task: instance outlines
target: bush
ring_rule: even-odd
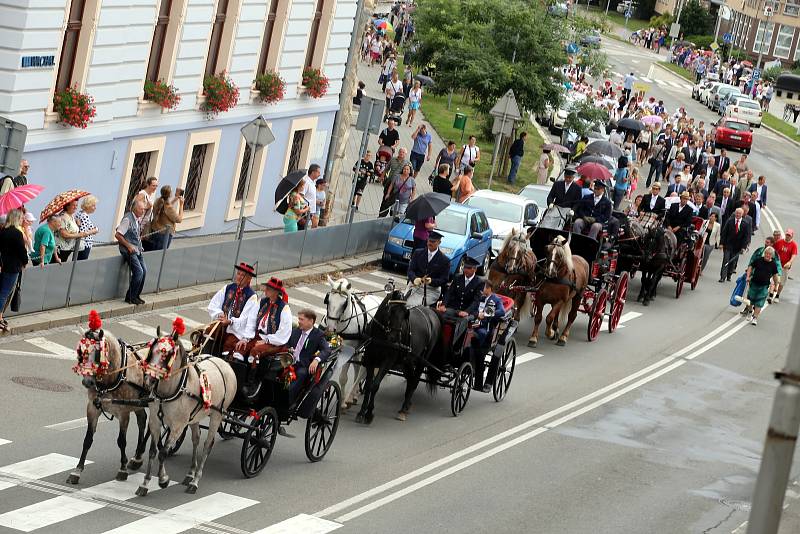
[[[774,66],[763,70],[761,74],[761,79],[767,82],[774,83],[776,79],[783,71],[782,67],[776,65]]]
[[[711,44],[714,40],[713,35],[692,35],[684,39],[695,44],[697,48],[709,49]]]
[[[327,93],[329,82],[328,78],[324,76],[320,69],[308,67],[303,70],[302,77],[302,84],[306,89],[307,93],[313,98],[320,98]]]
[[[666,13],[661,15],[650,17],[650,26],[655,28],[664,27],[668,28],[674,21],[672,14]]]
[[[268,71],[263,74],[258,75],[254,81],[255,88],[260,94],[259,98],[264,103],[271,104],[279,101],[284,98],[285,90],[285,81],[274,71]]]
[[[58,123],[68,126],[85,129],[92,120],[96,113],[96,109],[93,98],[90,95],[81,93],[76,86],[55,92],[53,101],[54,105],[54,110],[59,116]]]
[[[227,73],[223,72],[217,75],[210,75],[205,77],[203,84],[206,100],[203,106],[203,110],[211,117],[216,116],[218,113],[227,111],[237,105],[239,96],[239,89],[226,74]]]
[[[180,102],[181,98],[174,85],[167,84],[160,80],[154,82],[147,80],[144,86],[144,95],[145,99],[155,103],[165,109],[175,109]]]

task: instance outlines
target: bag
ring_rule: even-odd
[[[736,279],[736,284],[733,290],[730,300],[730,305],[734,307],[740,306],[745,299],[744,295],[747,283],[746,276],[746,271]]]
[[[382,72],[379,76],[378,83],[379,85],[383,85],[386,81],[386,75],[383,73]]]
[[[12,312],[19,312],[21,304],[21,292],[22,276],[21,272],[17,279],[17,282],[12,296],[10,302],[10,308]]]

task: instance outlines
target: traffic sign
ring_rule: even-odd
[[[630,19],[632,17],[632,13],[630,9],[628,9],[625,13],[625,17],[626,19]]]
[[[760,79],[761,71],[758,69],[754,69],[752,73],[752,80],[756,81],[756,80]]]
[[[269,127],[268,123],[262,116],[258,116],[253,120],[242,127],[241,130],[242,135],[247,143],[258,148],[264,147],[272,143],[275,139],[274,135]]]
[[[364,96],[359,109],[356,126],[356,130],[364,132],[367,131],[374,134],[378,134],[382,126],[383,118],[384,104],[383,100]]]
[[[679,37],[680,33],[680,29],[681,27],[679,23],[672,23],[670,27],[669,36],[675,38]]]
[[[709,47],[711,48],[711,50],[716,52],[716,51],[719,47],[718,43],[715,41],[716,42],[712,42]]]
[[[731,43],[733,39],[731,38],[733,37],[731,33],[724,33],[722,38],[724,43]]]
[[[20,163],[26,142],[27,132],[27,127],[23,124],[0,116],[0,170],[3,174],[12,175],[18,174]]]

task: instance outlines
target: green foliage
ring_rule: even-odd
[[[634,16],[639,19],[646,20],[650,18],[654,15],[655,10],[656,0],[639,0],[637,5],[634,11]]]
[[[593,102],[589,99],[574,102],[570,107],[564,126],[565,130],[574,130],[580,137],[588,134],[594,124],[604,126],[608,120],[608,114],[606,110],[595,106]]]
[[[659,15],[655,15],[650,18],[650,25],[655,28],[664,27],[668,28],[674,21],[673,15],[670,13],[666,13]]]
[[[512,87],[521,109],[541,113],[548,103],[555,104],[559,101],[562,76],[557,68],[567,63],[565,36],[581,35],[598,27],[598,23],[582,17],[569,18],[549,16],[541,3],[522,0],[427,0],[418,5],[416,12],[418,48],[414,61],[418,68],[432,64],[436,66],[434,77],[437,83],[437,93],[467,90],[479,111],[486,113],[508,89]]]
[[[684,39],[695,44],[697,48],[705,49],[709,49],[711,44],[714,40],[713,35],[690,35]]]
[[[689,0],[683,7],[680,18],[681,32],[685,35],[705,35],[714,31],[714,20],[707,9],[700,4],[698,0]]]
[[[767,82],[774,83],[776,79],[783,71],[781,66],[776,65],[766,69],[764,69],[761,74],[761,79]]]

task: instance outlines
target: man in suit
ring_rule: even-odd
[[[698,216],[704,219],[708,219],[711,213],[716,214],[717,220],[720,220],[722,215],[720,207],[715,204],[716,198],[715,193],[710,193],[708,197],[705,199],[705,203],[699,208]]]
[[[665,147],[663,159],[661,167],[661,177],[662,181],[666,174],[666,170],[671,162],[670,154],[673,147],[679,142],[677,136],[677,132],[671,129],[669,133],[665,138]]]
[[[675,180],[674,184],[668,186],[666,197],[670,197],[674,193],[680,195],[687,190],[686,184],[682,183],[682,174],[677,174],[674,179]]]
[[[409,264],[407,274],[408,281],[417,287],[427,284],[425,291],[425,300],[424,304],[433,303],[437,301],[448,280],[450,272],[450,261],[439,248],[443,236],[439,232],[430,231],[425,247],[413,251]]]
[[[748,226],[744,218],[744,210],[741,208],[736,208],[733,216],[729,218],[722,227],[720,238],[720,247],[723,251],[723,257],[719,282],[730,281],[732,276],[735,271],[737,262],[739,256],[749,245],[751,237],[751,230]]]
[[[694,166],[698,162],[699,151],[695,144],[694,140],[690,140],[687,146],[682,149],[682,151],[685,157],[685,162],[690,165]]]
[[[289,385],[290,403],[296,401],[301,390],[310,377],[316,373],[319,365],[327,360],[331,352],[329,345],[322,330],[315,327],[316,313],[309,309],[302,309],[298,314],[298,327],[292,329],[292,333],[287,344],[292,350],[296,379]]]
[[[480,325],[474,330],[471,345],[472,359],[475,371],[474,389],[486,392],[490,391],[495,379],[499,358],[493,354],[485,381],[483,380],[484,374],[485,353],[491,340],[492,333],[497,324],[506,312],[501,299],[494,292],[494,285],[486,279],[478,305],[478,318]],[[494,314],[488,315],[487,309],[494,307]]]
[[[639,213],[655,213],[662,216],[665,212],[665,199],[660,196],[661,186],[660,182],[654,182],[651,187],[650,192],[644,195],[640,204],[639,209]]]
[[[721,149],[719,156],[715,158],[715,165],[717,169],[718,175],[721,175],[724,171],[728,171],[730,167],[731,163],[730,159],[727,155],[727,149]]]
[[[554,204],[559,207],[573,208],[576,203],[581,199],[582,195],[581,188],[578,184],[574,182],[574,177],[577,169],[572,165],[568,165],[564,171],[564,179],[556,181],[553,185],[547,197],[547,202],[548,206]]]
[[[761,208],[764,208],[767,204],[767,189],[766,178],[764,175],[760,175],[757,180],[757,182],[750,185],[749,190],[751,194],[755,193],[754,198]]]
[[[708,195],[708,191],[704,177],[700,176],[693,181],[688,189],[690,193],[700,193],[704,200]]]
[[[602,229],[610,220],[613,209],[612,203],[605,194],[606,186],[602,180],[595,180],[593,187],[593,194],[585,196],[576,204],[575,215],[575,219],[573,223],[573,231],[582,234],[588,226],[588,231],[587,235],[596,240]]]
[[[476,273],[479,262],[467,256],[464,262],[463,274],[456,276],[447,291],[444,301],[437,306],[437,311],[443,314],[443,320],[454,324],[452,339],[452,347],[459,347],[469,321],[477,315],[479,303],[484,282]]]
[[[730,196],[730,188],[725,188],[722,192],[722,197],[717,202],[720,208],[721,218],[721,224],[725,225],[724,224],[731,215],[732,215],[735,208],[735,203]]]
[[[715,164],[715,157],[710,156],[705,164],[700,164],[695,167],[694,174],[694,179],[703,178],[707,187],[707,191],[714,191],[715,186],[719,176],[718,170]]]
[[[723,171],[719,178],[715,183],[713,190],[717,197],[717,205],[721,202],[722,197],[722,193],[725,188],[730,188],[731,184],[729,179],[729,175],[728,171]]]
[[[665,225],[671,229],[678,239],[679,243],[688,241],[691,231],[693,212],[692,208],[688,203],[690,196],[689,191],[683,191],[680,195],[680,202],[671,204],[667,212],[665,219]]]

